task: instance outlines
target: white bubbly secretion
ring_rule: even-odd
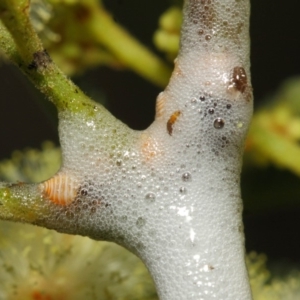
[[[148,129],[141,132],[133,131],[110,115],[106,114],[100,106],[93,104],[83,112],[73,113],[66,111],[59,113],[59,130],[63,155],[63,164],[55,184],[47,186],[43,183],[38,186],[44,201],[50,208],[51,214],[46,217],[42,213],[37,223],[62,232],[86,235],[96,239],[113,241],[133,251],[145,262],[155,281],[160,299],[165,300],[222,300],[249,300],[251,296],[244,259],[244,237],[242,219],[242,204],[240,194],[240,181],[241,160],[245,138],[252,112],[252,96],[249,66],[249,39],[248,34],[249,0],[185,0],[182,32],[181,47],[169,85],[158,97],[156,119]],[[63,203],[59,198],[60,193],[66,199]]]

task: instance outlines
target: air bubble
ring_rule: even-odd
[[[67,211],[65,214],[68,219],[73,219],[74,217],[74,213],[70,211]]]
[[[191,174],[189,172],[185,172],[182,176],[182,180],[186,182],[191,181],[192,177],[191,179]]]
[[[127,217],[128,216],[124,215],[120,217],[120,221],[122,222],[126,222],[127,221]]]
[[[86,196],[88,193],[89,192],[85,189],[81,189],[80,194],[82,196]]]
[[[102,204],[103,199],[104,201],[103,197],[100,196],[99,199],[95,200],[92,201],[92,205],[95,206],[100,206],[98,205]]]
[[[215,119],[214,123],[214,127],[217,129],[222,129],[224,127],[225,123],[223,119],[222,118],[219,118]]]
[[[142,228],[146,223],[146,220],[144,218],[140,217],[139,217],[136,222],[136,224],[138,228]]]
[[[208,264],[205,264],[201,269],[200,267],[200,272],[209,272],[213,270],[214,268],[214,267]]]
[[[156,195],[154,193],[150,192],[151,193],[147,193],[145,197],[145,200],[149,203],[153,203],[155,201],[156,197]]]
[[[205,101],[205,97],[204,96],[200,96],[200,100],[203,101]]]
[[[212,37],[210,36],[212,35],[206,35],[205,38],[206,41],[210,41]]]
[[[215,109],[213,108],[209,108],[208,111],[209,114],[213,114],[215,111]]]
[[[180,186],[179,191],[181,194],[186,194],[187,193],[187,189],[185,187],[181,187]]]
[[[130,157],[130,153],[127,151],[125,151],[123,155],[123,156],[127,161]]]
[[[226,107],[228,109],[229,109],[233,106],[231,104],[227,104]]]
[[[122,160],[118,159],[116,162],[117,167],[118,166],[121,166],[122,164]]]

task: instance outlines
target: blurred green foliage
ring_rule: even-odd
[[[105,65],[115,69],[121,69],[128,68],[136,72],[141,76],[149,80],[159,86],[166,86],[171,72],[171,67],[139,42],[115,21],[99,0],[88,0],[84,1],[74,0],[33,0],[31,7],[31,18],[34,26],[42,39],[45,46],[54,60],[67,75],[74,75],[82,72],[86,69],[100,65]]]

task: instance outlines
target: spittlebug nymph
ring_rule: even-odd
[[[229,83],[228,90],[234,92],[234,91],[242,93],[244,93],[248,85],[247,81],[247,77],[246,72],[243,67],[235,67],[232,71],[231,77]]]
[[[180,111],[175,111],[170,117],[167,123],[167,130],[170,136],[171,135],[172,135],[173,130],[173,126],[175,122],[176,122],[178,118],[181,113]]]
[[[65,206],[71,204],[75,200],[78,193],[79,186],[77,181],[73,177],[68,174],[64,173],[60,173],[55,176],[44,182],[40,185],[44,196],[48,199],[54,203],[58,205]]]
[[[165,101],[164,93],[162,91],[158,96],[156,102],[156,117],[160,117],[162,116],[164,111]]]

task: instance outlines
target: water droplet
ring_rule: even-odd
[[[191,174],[189,172],[185,172],[182,176],[182,180],[186,182],[191,181],[192,177],[191,179]]]
[[[240,121],[236,124],[237,128],[241,129],[239,128],[242,128],[244,125],[244,123]]]
[[[95,199],[91,201],[92,206],[96,206],[100,204],[100,200],[95,200]]]
[[[85,196],[89,193],[88,192],[86,189],[81,189],[80,194],[80,195]]]
[[[206,41],[210,41],[212,37],[210,36],[212,35],[206,35],[205,38]]]
[[[93,127],[91,128],[95,129],[95,125],[94,121],[90,121],[86,122],[86,123],[88,127]]]
[[[213,108],[209,108],[208,111],[209,114],[213,114],[215,111],[215,109]]]
[[[214,123],[214,127],[217,129],[222,129],[224,127],[225,123],[223,119],[220,118],[216,118],[218,119],[215,119]]]
[[[124,158],[128,160],[130,158],[130,154],[129,151],[125,151],[123,155]]]
[[[146,223],[146,220],[144,218],[140,217],[139,217],[136,222],[136,224],[138,228],[142,228]]]
[[[147,202],[148,203],[153,203],[155,201],[156,197],[156,195],[154,193],[150,192],[146,194],[145,199]]]
[[[187,189],[185,187],[181,187],[180,186],[179,191],[181,194],[186,194],[187,193]]]

